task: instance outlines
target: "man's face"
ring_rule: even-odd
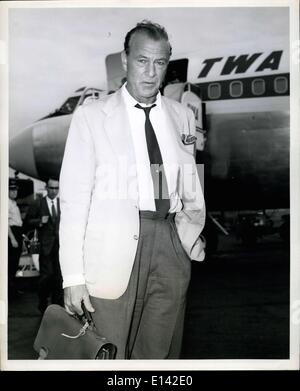
[[[146,35],[142,33],[135,33],[131,38],[129,46],[129,53],[127,56],[125,52],[122,53],[122,58],[123,66],[127,73],[127,88],[129,92],[138,102],[148,104],[154,102],[157,94],[162,83],[166,72],[169,60],[170,47],[169,43],[165,40],[156,41],[150,38]]]
[[[59,182],[55,180],[49,180],[47,186],[47,194],[50,199],[54,199],[58,194],[59,188]]]

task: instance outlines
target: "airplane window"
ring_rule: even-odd
[[[265,93],[265,81],[262,79],[256,79],[252,81],[252,93],[255,95],[261,95]]]
[[[230,96],[235,97],[240,97],[242,95],[243,91],[243,85],[241,81],[235,81],[230,83]]]
[[[219,99],[221,95],[221,85],[218,83],[213,83],[208,86],[208,95],[209,99]]]
[[[288,89],[288,85],[287,78],[285,77],[276,77],[274,81],[274,86],[275,92],[280,94],[285,93]]]

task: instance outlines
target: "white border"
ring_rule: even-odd
[[[282,370],[299,368],[299,340],[300,306],[299,284],[300,270],[299,264],[300,256],[300,218],[299,211],[300,189],[300,163],[299,110],[300,105],[299,92],[300,79],[299,74],[299,36],[299,5],[298,0],[284,0],[254,1],[240,0],[186,1],[150,0],[136,1],[100,0],[98,1],[29,1],[23,2],[5,1],[0,3],[0,83],[2,88],[0,92],[0,132],[1,137],[0,148],[0,170],[1,174],[0,181],[1,190],[0,197],[0,214],[1,220],[0,241],[1,259],[7,259],[7,238],[8,204],[6,195],[8,194],[8,64],[7,50],[8,46],[8,8],[40,8],[95,7],[202,7],[247,7],[251,6],[260,7],[290,7],[290,38],[291,54],[295,56],[290,65],[291,105],[290,117],[291,121],[291,156],[290,160],[291,188],[291,285],[290,360],[161,360],[129,361],[125,360],[103,361],[71,361],[7,360],[7,334],[6,281],[2,278],[0,289],[1,359],[1,369],[26,371],[33,370],[158,370]],[[6,262],[0,262],[0,276],[7,276]]]

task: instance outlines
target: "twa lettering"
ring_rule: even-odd
[[[228,75],[233,73],[237,74],[246,73],[250,66],[256,62],[259,62],[260,58],[263,53],[255,53],[251,55],[245,54],[238,56],[229,56],[226,60],[221,72],[221,75]],[[256,72],[260,72],[266,70],[278,70],[283,51],[274,51],[269,55],[261,62],[259,64],[255,71]],[[225,57],[218,57],[216,58],[207,59],[203,61],[204,66],[200,73],[199,72],[198,78],[202,78],[207,76],[214,66],[217,63],[221,62]]]

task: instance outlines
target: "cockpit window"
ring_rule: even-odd
[[[81,93],[82,94],[69,97],[62,105],[61,107],[57,109],[53,112],[44,117],[39,119],[39,120],[66,115],[69,115],[73,113],[77,106],[78,105],[84,104],[92,100],[99,99],[101,95],[106,95],[105,91],[99,90],[101,89],[89,88],[84,87],[74,92],[76,93],[81,92]]]
[[[80,96],[76,96],[68,98],[66,102],[60,107],[59,112],[65,114],[69,114],[73,113],[75,109],[80,98]]]

